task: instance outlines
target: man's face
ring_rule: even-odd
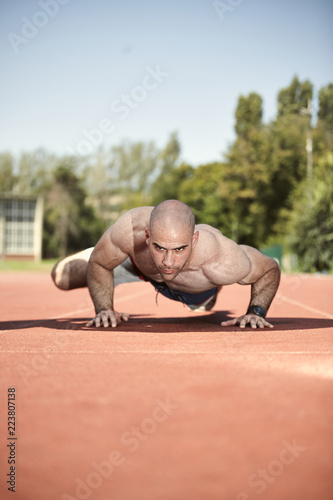
[[[171,229],[159,228],[155,226],[150,234],[148,229],[146,229],[146,241],[149,246],[150,254],[157,269],[164,281],[172,281],[181,271],[186,265],[197,242],[199,233],[197,232],[193,234],[188,228],[181,226],[175,226]]]

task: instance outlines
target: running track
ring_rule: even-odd
[[[249,298],[249,288],[236,285],[224,288],[212,313],[195,313],[187,311],[182,304],[169,301],[160,295],[155,303],[156,294],[149,283],[122,284],[116,291],[116,308],[132,314],[131,320],[116,329],[96,329],[83,327],[94,311],[86,288],[65,293],[56,289],[47,274],[1,272],[0,277],[1,383],[0,400],[0,498],[20,500],[71,500],[75,499],[124,500],[331,500],[333,496],[333,342],[333,277],[284,275],[278,294],[270,310],[269,319],[275,325],[274,329],[257,330],[219,327],[221,320],[241,314],[246,308]],[[7,427],[7,388],[15,388],[16,427],[15,432],[15,494],[7,490],[8,456],[10,452]]]

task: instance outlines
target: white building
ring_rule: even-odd
[[[0,194],[0,258],[11,259],[30,259],[41,260],[42,244],[43,203],[42,197],[24,196],[4,194]]]

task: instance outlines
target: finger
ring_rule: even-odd
[[[237,318],[233,318],[235,319],[228,320],[221,323],[221,326],[232,326],[236,324],[238,319]]]
[[[115,313],[111,312],[109,315],[110,323],[112,328],[115,328],[117,325],[117,315]]]
[[[95,326],[98,327],[100,326],[100,317],[99,315],[95,317],[93,321],[95,322]]]
[[[94,322],[94,319],[90,320],[88,323],[87,322],[85,326],[88,327],[92,326]]]
[[[239,324],[240,328],[245,328],[247,323],[247,322],[244,317],[240,322]]]
[[[266,328],[264,327],[274,328],[274,326],[268,322],[263,318],[259,317],[256,321],[257,326],[260,328]],[[252,325],[252,319],[251,321],[251,327]]]
[[[102,323],[103,323],[103,327],[105,328],[109,327],[109,318],[107,313],[103,313],[103,315],[101,315]]]
[[[257,328],[257,319],[255,318],[251,318],[250,321],[251,328],[255,328],[253,329]]]
[[[122,313],[121,315],[121,319],[124,321],[128,321],[129,319],[129,314],[127,313]]]

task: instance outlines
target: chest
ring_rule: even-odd
[[[136,253],[132,259],[135,265],[141,273],[143,275],[149,280],[155,281],[159,283],[166,283],[169,288],[176,291],[181,291],[191,293],[199,293],[212,288],[217,285],[205,276],[203,270],[199,267],[187,267],[181,270],[181,272],[172,280],[164,281],[157,269],[152,259],[148,247]]]

